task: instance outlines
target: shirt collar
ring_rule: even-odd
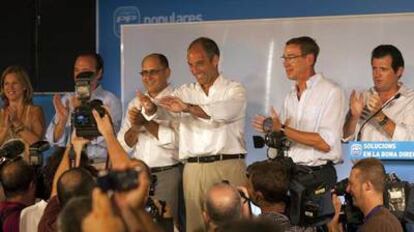
[[[316,73],[316,74],[310,77],[306,82],[306,89],[310,89],[316,85],[319,81],[319,80],[323,78],[322,74],[318,73]],[[294,89],[296,93],[297,91],[296,82],[292,87],[293,91]]]
[[[220,86],[223,82],[223,78],[222,74],[219,74],[219,75],[216,79],[213,84],[210,88],[209,91],[209,95],[211,90],[216,88]],[[196,82],[196,86],[197,90],[201,90],[201,91],[203,90],[201,86],[198,82]]]
[[[166,87],[159,93],[154,97],[156,98],[151,97],[148,92],[147,90],[145,93],[146,97],[147,96],[152,100],[157,100],[165,96],[171,95],[169,94],[172,92],[172,88],[170,84],[168,84],[167,87]]]
[[[102,95],[103,91],[104,91],[101,85],[99,84],[96,88],[96,89],[92,91],[92,96],[98,96]]]
[[[410,90],[401,82],[398,82],[399,89],[396,93],[395,95],[399,93],[403,96],[405,97],[409,95],[410,94]],[[372,93],[375,93],[376,91],[374,87],[374,86],[369,89]]]

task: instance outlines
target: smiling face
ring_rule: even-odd
[[[198,83],[202,86],[210,87],[214,82],[217,78],[219,74],[218,71],[218,66],[219,58],[216,54],[209,58],[203,47],[199,44],[195,44],[188,50],[187,57],[187,61],[190,68],[191,72],[196,79]]]
[[[142,68],[141,75],[143,84],[148,92],[151,96],[155,96],[159,93],[165,88],[167,87],[168,83],[168,79],[170,75],[170,69],[166,67],[163,67],[158,57],[156,56],[150,56],[145,58],[142,64]]]
[[[307,74],[308,70],[312,68],[312,64],[309,63],[309,58],[310,54],[306,55],[302,54],[301,48],[300,45],[294,44],[290,44],[285,47],[283,56],[282,58],[284,59],[283,63],[287,77],[291,80],[298,80],[302,79],[303,76]]]
[[[358,169],[352,169],[351,173],[348,180],[349,180],[348,185],[346,191],[350,194],[351,194],[353,200],[353,204],[358,207],[361,208],[364,201],[363,186],[364,183],[361,181],[360,174],[360,170]]]
[[[372,75],[375,88],[377,92],[389,92],[398,90],[398,82],[401,75],[402,75],[403,69],[402,67],[398,68],[396,72],[392,67],[392,56],[388,55],[380,58],[373,58],[371,63],[372,67]]]
[[[8,100],[9,102],[16,101],[23,99],[26,88],[20,80],[15,73],[10,73],[5,76],[3,86],[2,86],[4,94]]]

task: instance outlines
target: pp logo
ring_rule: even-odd
[[[114,12],[113,21],[113,25],[114,35],[118,37],[120,37],[121,29],[121,25],[124,24],[139,24],[141,20],[141,16],[140,12],[138,8],[134,6],[124,6],[122,7],[118,7]]]
[[[362,154],[362,145],[360,144],[353,144],[351,147],[351,156],[361,156]]]

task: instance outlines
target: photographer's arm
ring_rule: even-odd
[[[111,123],[110,117],[107,113],[102,117],[100,117],[99,113],[95,110],[92,111],[92,112],[97,124],[98,129],[104,138],[106,142],[108,151],[109,158],[114,168],[125,165],[129,162],[129,158],[128,155],[122,147],[118,141],[115,135],[114,130]]]
[[[67,146],[62,157],[62,158],[56,171],[53,179],[52,188],[51,192],[50,199],[55,196],[57,195],[57,183],[60,177],[65,171],[70,169],[70,164],[69,155],[71,148],[70,144],[69,146]]]
[[[330,232],[343,232],[343,229],[341,223],[340,224],[339,219],[341,208],[341,203],[337,195],[336,194],[332,194],[332,203],[334,207],[335,212],[334,216],[331,221],[327,224],[328,230]]]

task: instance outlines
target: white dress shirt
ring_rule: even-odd
[[[119,129],[120,125],[122,116],[122,112],[121,103],[118,97],[106,90],[99,86],[91,93],[91,100],[97,99],[102,101],[104,105],[108,107],[110,112],[115,131],[116,133]],[[51,145],[55,145],[64,147],[69,141],[69,135],[71,128],[71,116],[69,117],[65,127],[63,135],[56,141],[53,140],[53,135],[57,121],[57,117],[55,115],[48,127],[45,136],[47,140]],[[106,159],[107,150],[106,148],[106,144],[103,137],[99,136],[91,141],[91,143],[87,145],[87,153],[89,158],[102,160]],[[62,98],[62,104],[70,106],[70,99],[75,93],[66,93]],[[73,110],[71,106],[70,109],[70,115],[72,114]]]
[[[414,140],[414,91],[408,88],[400,82],[400,87],[398,93],[401,94],[399,98],[394,100],[390,99],[388,105],[382,110],[385,115],[395,123],[395,129],[392,138],[389,137],[383,128],[376,123],[374,119],[365,124],[361,132],[361,141],[410,141]],[[361,118],[358,122],[353,138],[356,139],[362,124],[365,120]],[[368,96],[370,92],[371,93],[376,91],[372,88],[364,92],[364,96]],[[368,97],[364,97],[366,104],[368,100]]]
[[[210,115],[210,119],[204,119],[195,117],[189,113],[180,113],[179,136],[179,143],[180,159],[186,159],[190,157],[214,155],[219,154],[235,154],[246,153],[246,147],[244,139],[244,129],[246,105],[246,93],[245,89],[240,83],[226,79],[220,74],[209,90],[207,96],[198,82],[184,85],[174,91],[174,95],[178,97],[184,102],[200,106],[209,117]]]
[[[180,160],[184,160],[190,157],[205,156],[221,154],[246,154],[246,147],[244,139],[244,126],[246,106],[246,93],[245,89],[240,83],[226,79],[221,75],[219,75],[209,90],[208,96],[206,95],[199,83],[186,84],[175,90],[172,95],[176,96],[186,103],[197,105],[201,107],[206,114],[210,116],[210,119],[205,119],[193,116],[189,113],[184,113],[176,114],[179,125],[179,156]],[[156,115],[162,115],[163,110],[159,108]],[[148,119],[152,118],[143,114]]]
[[[288,126],[300,131],[318,133],[321,137],[330,147],[330,151],[326,153],[318,150],[310,146],[297,143],[293,143],[287,154],[292,158],[294,162],[302,165],[313,166],[317,166],[325,164],[329,161],[336,163],[340,161],[342,156],[341,146],[342,128],[344,121],[345,104],[343,92],[337,84],[325,78],[320,74],[314,74],[306,83],[306,88],[298,100],[296,86],[294,86],[291,92],[286,96],[281,120]]]
[[[178,163],[178,136],[176,133],[177,126],[171,118],[171,117],[166,118],[156,117],[158,118],[153,120],[159,124],[158,133],[158,139],[145,129],[142,127],[138,137],[138,141],[133,147],[129,147],[126,143],[124,138],[125,134],[131,127],[131,123],[128,117],[128,111],[133,108],[142,109],[139,99],[137,98],[132,99],[128,105],[128,109],[123,120],[122,125],[117,137],[122,146],[132,157],[143,160],[149,167],[160,167],[172,165]],[[147,93],[146,95],[150,97],[153,102],[157,103],[161,97],[167,96],[171,94],[173,89],[169,86],[162,90],[155,98],[151,98]]]
[[[40,201],[33,205],[27,207],[22,210],[20,214],[19,230],[22,232],[37,232],[38,230],[38,225],[42,216],[47,205],[47,201],[41,200]]]

